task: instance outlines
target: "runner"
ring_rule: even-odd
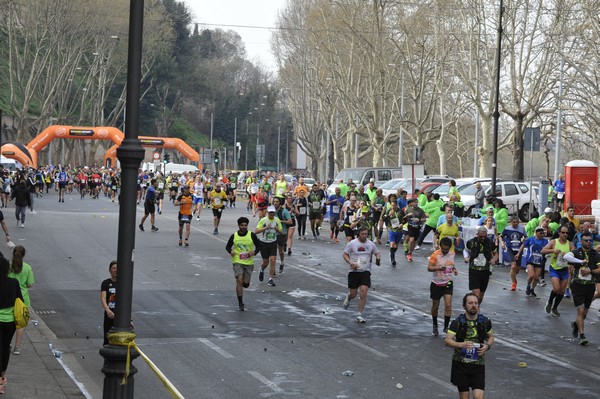
[[[186,225],[185,238],[185,247],[189,246],[189,240],[191,225],[191,221],[193,217],[192,212],[192,208],[193,200],[187,185],[182,188],[182,193],[175,199],[174,205],[180,207],[178,215],[178,222],[179,226],[178,230],[179,238],[178,245],[182,247],[183,231],[183,226]]]
[[[354,299],[360,289],[360,297],[358,307],[358,313],[355,320],[359,323],[364,323],[367,321],[362,316],[366,303],[368,292],[371,285],[371,281],[372,259],[374,254],[376,261],[376,265],[380,266],[381,262],[380,253],[375,244],[367,239],[368,235],[368,229],[364,227],[360,227],[358,231],[358,237],[348,242],[344,250],[343,257],[350,267],[348,275],[348,293],[343,302],[344,309],[348,309],[350,300]]]
[[[138,227],[139,227],[140,231],[144,231],[144,223],[150,214],[151,230],[154,232],[159,230],[155,225],[155,213],[156,191],[156,186],[157,184],[155,179],[151,179],[151,185],[147,188],[144,204],[144,214]]]
[[[540,280],[541,272],[544,268],[546,259],[544,255],[541,254],[541,250],[548,244],[548,240],[544,236],[544,227],[539,226],[535,228],[534,236],[527,239],[521,246],[517,254],[519,259],[526,254],[527,257],[525,262],[528,275],[526,291],[527,296],[537,297],[535,289]]]
[[[440,300],[443,296],[444,300],[444,325],[443,332],[447,333],[448,327],[452,313],[452,303],[453,285],[452,276],[458,274],[454,261],[455,253],[451,250],[452,244],[452,240],[448,237],[440,238],[439,245],[440,249],[433,252],[429,259],[428,267],[428,271],[433,272],[430,287],[430,297],[432,300],[431,312],[433,324],[432,335],[438,336],[439,334],[437,318]]]
[[[260,248],[261,246],[262,265],[259,274],[259,281],[263,282],[264,276],[264,269],[269,265],[269,276],[268,285],[274,288],[275,284],[273,280],[275,273],[275,267],[277,252],[277,234],[282,234],[282,226],[280,220],[275,216],[276,210],[274,206],[269,206],[267,210],[267,216],[261,219],[260,220],[255,230],[256,235],[262,234],[260,239],[261,243]]]
[[[260,241],[254,232],[248,232],[249,219],[245,217],[240,217],[237,222],[238,226],[238,231],[231,235],[226,246],[226,251],[231,254],[234,274],[236,281],[236,293],[238,300],[238,308],[241,312],[245,310],[245,305],[243,301],[243,289],[249,287],[251,278],[254,268],[254,256],[260,252]]]
[[[574,245],[566,239],[569,232],[568,226],[562,225],[559,229],[559,238],[551,240],[541,251],[542,255],[551,254],[549,272],[551,278],[552,288],[550,295],[545,307],[546,313],[550,313],[556,317],[560,316],[558,307],[564,296],[569,280],[569,274],[568,265],[564,258],[564,255],[574,250]]]
[[[212,208],[213,216],[214,231],[213,234],[218,236],[218,229],[223,210],[227,201],[227,197],[225,193],[221,188],[221,184],[217,183],[214,190],[211,191],[208,197],[208,201],[210,202]]]
[[[199,222],[202,208],[204,201],[204,185],[201,176],[197,176],[194,183],[193,190],[193,197],[194,209],[193,213],[197,215],[197,219]]]

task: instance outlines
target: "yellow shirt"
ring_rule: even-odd
[[[227,197],[223,189],[218,192],[213,189],[210,194],[209,197],[209,201],[210,199],[212,209],[219,209],[224,208]]]

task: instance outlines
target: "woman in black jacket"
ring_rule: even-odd
[[[10,345],[16,330],[14,314],[14,306],[16,298],[23,300],[20,288],[19,283],[16,279],[8,277],[10,262],[0,253],[0,365],[1,369],[0,380],[0,394],[5,393],[6,375],[6,371],[8,366],[10,355]]]

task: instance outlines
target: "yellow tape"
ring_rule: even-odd
[[[108,339],[111,344],[122,346],[127,346],[127,354],[125,374],[124,375],[121,383],[122,385],[126,384],[130,371],[131,358],[130,354],[132,346],[137,351],[142,358],[147,363],[150,368],[169,392],[173,398],[180,399],[184,399],[184,397],[149,358],[142,352],[134,341],[135,335],[134,333],[126,332],[116,332],[108,334]]]

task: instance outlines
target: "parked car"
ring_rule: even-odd
[[[385,198],[390,194],[396,194],[398,189],[404,189],[410,194],[414,192],[412,188],[412,179],[393,179],[377,187],[382,189],[383,195]],[[418,183],[420,179],[414,179]]]
[[[526,222],[529,220],[530,194],[534,203],[538,198],[530,192],[531,188],[529,182],[511,181],[496,181],[496,188],[495,197],[502,199],[510,214],[517,215],[521,221]],[[466,215],[470,215],[475,207],[476,203],[474,196],[477,189],[474,184],[460,190],[461,200],[463,202]],[[487,181],[481,183],[486,197],[492,195],[491,188],[491,182]]]
[[[315,183],[316,185],[316,183],[315,179],[311,178],[305,178],[307,177],[303,178],[305,184],[310,190]]]

